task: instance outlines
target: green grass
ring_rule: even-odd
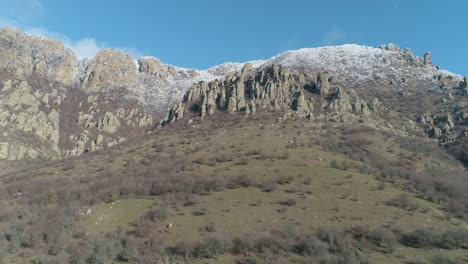
[[[143,215],[154,204],[154,200],[138,199],[128,199],[124,200],[118,200],[112,203],[101,204],[92,208],[92,213],[84,217],[82,224],[83,228],[89,232],[94,233],[107,233],[115,229],[120,226],[125,228],[129,226],[129,224],[133,222]]]

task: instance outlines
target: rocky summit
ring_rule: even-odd
[[[313,124],[326,123],[365,123],[376,128],[407,137],[418,137],[437,142],[450,151],[465,150],[468,133],[468,97],[467,78],[440,69],[432,63],[432,56],[429,52],[420,57],[394,44],[385,45],[375,48],[356,45],[348,45],[288,51],[270,59],[241,63],[227,63],[205,70],[186,69],[166,64],[153,57],[135,58],[131,55],[114,49],[104,49],[93,58],[79,58],[57,40],[34,37],[13,28],[0,28],[0,128],[0,159],[14,160],[29,159],[60,159],[111,147],[147,133],[158,133],[158,128],[176,123],[193,124],[220,112],[250,116],[260,112],[277,112],[279,120],[294,119],[306,119]]]

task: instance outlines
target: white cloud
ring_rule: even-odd
[[[60,33],[53,32],[40,27],[30,27],[26,26],[34,19],[43,15],[46,11],[40,0],[0,0],[0,27],[11,26],[23,29],[27,34],[45,38],[53,38],[62,42],[64,46],[73,50],[78,57],[87,58],[92,58],[102,49],[108,47],[108,46],[97,41],[96,39],[87,37],[77,40],[72,40],[67,36]],[[137,58],[141,57],[141,53],[135,48],[124,48],[119,49],[131,54]]]
[[[338,29],[334,29],[332,30],[326,34],[323,40],[323,43],[326,45],[334,45],[339,44],[345,40],[346,38],[346,34],[340,30]]]
[[[59,33],[53,32],[48,31],[42,28],[31,28],[24,31],[30,35],[46,38],[52,38],[60,40],[64,45],[64,46],[73,50],[75,54],[79,57],[86,58],[92,58],[102,49],[106,46],[102,44],[98,44],[96,40],[92,38],[84,38],[80,40],[76,41],[72,41],[66,36]]]
[[[91,38],[84,38],[77,41],[73,41],[68,37],[62,34],[54,32],[38,27],[29,28],[24,26],[26,24],[31,20],[43,14],[45,10],[40,0],[0,0],[0,27],[7,26],[12,26],[22,28],[27,34],[40,37],[57,39],[63,43],[68,48],[72,49],[77,56],[85,58],[94,57],[98,51],[106,46],[98,44],[96,40]]]
[[[89,38],[85,38],[75,43],[71,43],[68,45],[74,52],[77,56],[85,58],[90,58],[95,56],[103,47],[97,44],[95,39]]]
[[[59,33],[49,31],[45,29],[41,28],[32,28],[25,30],[27,34],[44,38],[53,38],[58,40],[62,42],[65,47],[72,49],[75,54],[79,57],[84,58],[91,58],[95,56],[100,50],[109,47],[102,43],[97,42],[94,38],[84,38],[77,41],[73,41],[68,37]],[[134,48],[128,48],[125,47],[121,48],[116,48],[118,49],[130,54],[132,54],[136,58],[142,57],[142,53]]]

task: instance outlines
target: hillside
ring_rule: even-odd
[[[446,236],[455,230],[466,232],[466,207],[460,211],[467,192],[466,172],[462,165],[434,144],[395,135],[364,125],[344,125],[326,122],[318,124],[297,120],[279,121],[267,112],[252,116],[220,114],[191,125],[175,124],[145,138],[139,143],[125,143],[120,147],[88,154],[61,162],[20,166],[24,169],[2,175],[2,221],[0,226],[8,239],[2,241],[5,262],[10,263],[17,256],[49,263],[55,259],[59,263],[83,263],[91,258],[107,263],[113,259],[133,263],[182,263],[194,261],[198,263],[265,263],[286,263],[315,263],[310,261],[322,259],[320,263],[426,263],[435,257],[468,260],[463,240],[453,245],[442,239],[458,239]],[[412,241],[414,232],[425,232],[431,236],[429,242]],[[348,262],[333,259],[332,255],[343,258],[342,254],[354,254]],[[344,244],[327,240],[337,235]],[[129,205],[121,204],[128,199]],[[165,227],[171,222],[172,228]]]
[[[242,264],[253,263],[348,264],[382,263],[421,264],[468,263],[468,79],[433,65],[430,52],[420,57],[393,44],[374,48],[355,44],[288,51],[269,59],[240,63],[227,63],[204,70],[186,69],[166,64],[153,57],[135,58],[121,51],[106,48],[90,59],[79,58],[58,41],[30,36],[15,28],[1,28],[0,33],[0,246],[0,263],[155,263],[159,264],[202,263]]]

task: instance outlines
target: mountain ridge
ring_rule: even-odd
[[[389,109],[403,114],[415,122],[419,122],[429,137],[448,144],[464,136],[467,87],[461,76],[442,70],[432,64],[430,52],[420,57],[393,44],[376,48],[352,44],[295,50],[282,53],[269,59],[242,63],[226,63],[204,70],[188,69],[166,64],[156,58],[148,56],[136,59],[129,54],[113,49],[102,49],[93,59],[79,59],[72,51],[56,40],[30,36],[18,29],[6,27],[0,30],[0,78],[2,107],[3,112],[0,119],[3,131],[0,141],[0,158],[13,160],[35,158],[62,158],[117,145],[131,138],[153,131],[158,124],[171,123],[175,112],[190,112],[189,108],[179,106],[195,84],[218,82],[236,86],[242,82],[233,81],[241,76],[244,68],[248,65],[254,72],[265,73],[278,65],[290,72],[286,76],[311,79],[308,83],[302,81],[295,84],[301,93],[283,94],[281,98],[289,110],[298,111],[293,103],[299,99],[298,95],[310,92],[301,85],[317,86],[319,78],[326,78],[331,93],[338,92],[338,96],[370,101],[377,98]],[[432,102],[421,107],[410,102],[417,98]],[[278,88],[288,91],[290,83],[280,82]],[[326,108],[327,102],[313,104],[317,108]],[[249,104],[258,106],[257,98],[252,97]],[[228,97],[234,100],[242,100],[243,95],[237,94],[238,98]],[[344,107],[354,112],[356,107]],[[201,116],[202,112],[194,112],[194,116]],[[272,85],[267,82],[260,82],[264,85]],[[227,92],[232,88],[224,87]],[[244,109],[242,104],[237,110]]]

